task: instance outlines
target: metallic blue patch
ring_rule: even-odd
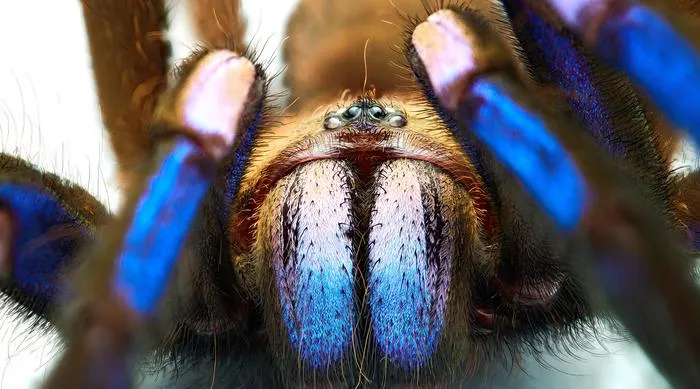
[[[613,126],[609,119],[610,114],[605,106],[603,97],[599,89],[592,81],[592,69],[590,61],[577,45],[572,35],[567,35],[547,22],[525,4],[519,1],[504,2],[512,20],[518,20],[514,25],[519,36],[523,36],[527,43],[534,46],[536,50],[528,50],[529,45],[524,43],[525,49],[530,55],[532,65],[536,68],[544,68],[547,75],[540,71],[535,75],[540,77],[541,82],[552,82],[556,84],[564,91],[564,95],[580,119],[585,125],[588,132],[610,153],[617,156],[624,156],[625,149],[616,145],[614,141]]]
[[[372,331],[382,359],[405,371],[415,371],[427,365],[434,355],[443,334],[445,322],[446,303],[449,297],[454,247],[451,239],[442,237],[443,219],[441,204],[443,200],[450,200],[426,190],[424,172],[413,165],[398,161],[380,168],[375,174],[375,193],[367,237],[368,243],[368,292]]]
[[[247,167],[251,152],[257,138],[257,130],[263,119],[263,111],[261,108],[254,119],[248,127],[240,144],[234,154],[231,162],[228,166],[225,181],[225,196],[227,208],[224,214],[224,221],[228,224],[230,207],[233,202],[238,192],[243,175]]]
[[[436,290],[435,281],[439,276],[437,266],[431,265],[424,256],[425,242],[418,238],[407,241],[398,240],[399,233],[395,230],[396,239],[382,241],[381,249],[375,249],[370,259],[373,265],[369,279],[370,285],[370,311],[372,315],[372,326],[379,349],[392,364],[404,369],[414,369],[422,366],[433,357],[444,326],[444,306],[439,306],[434,295],[447,292],[449,285],[439,284],[445,290]],[[449,274],[449,266],[444,267],[448,269],[444,274]]]
[[[677,127],[688,130],[696,143],[700,146],[700,57],[696,49],[674,30],[667,21],[644,6],[632,6],[626,14],[608,22],[602,27],[597,45],[598,52],[629,75],[633,80],[649,93],[655,103]]]
[[[354,302],[354,254],[352,241],[353,227],[349,185],[347,181],[347,168],[341,163],[333,161],[317,161],[298,168],[294,182],[285,189],[285,203],[279,209],[270,231],[273,267],[283,321],[291,344],[303,363],[315,369],[329,368],[348,355],[351,348],[354,324],[356,320]]]
[[[290,344],[302,355],[304,363],[316,369],[333,366],[346,354],[352,339],[352,328],[354,320],[352,279],[348,273],[347,264],[343,265],[346,259],[341,257],[317,257],[301,261],[293,271],[294,274],[284,273],[276,266],[276,275],[278,286],[286,283],[284,277],[295,278],[294,283],[299,284],[287,294],[280,290],[279,295],[283,321],[287,328]]]
[[[581,219],[584,210],[587,190],[585,181],[570,156],[563,147],[549,132],[541,119],[521,107],[500,87],[489,81],[478,79],[474,84],[471,91],[472,97],[482,101],[475,110],[470,125],[475,134],[492,150],[504,164],[508,166],[554,219],[561,228],[568,230],[574,229]]]
[[[12,211],[14,226],[12,261],[12,283],[24,293],[38,300],[39,304],[49,303],[56,297],[61,285],[61,270],[74,259],[81,243],[92,239],[92,232],[75,216],[68,212],[52,193],[30,184],[3,182],[0,185],[0,200]]]
[[[149,181],[145,193],[137,204],[133,219],[125,237],[124,246],[117,263],[117,271],[115,277],[115,288],[132,308],[143,315],[152,313],[167,285],[172,271],[185,241],[191,225],[199,209],[200,203],[209,188],[212,177],[211,171],[199,164],[202,160],[195,146],[187,140],[180,140],[163,161],[158,171]],[[200,161],[191,161],[194,157]]]

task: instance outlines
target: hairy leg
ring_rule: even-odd
[[[695,172],[679,179],[675,184],[673,190],[674,207],[679,215],[680,222],[686,227],[691,246],[696,250],[700,248],[700,173]],[[678,152],[682,139],[681,134],[659,113],[652,109],[652,123],[659,133],[662,141],[666,142],[669,162],[672,158],[672,154]],[[700,0],[667,0],[664,4],[671,9],[676,11],[688,18],[693,18],[700,24]]]
[[[195,32],[205,45],[209,47],[230,49],[241,53],[245,47],[243,40],[246,27],[246,23],[241,14],[240,1],[214,0],[189,0],[188,5],[191,15]]]
[[[157,97],[166,85],[167,60],[170,54],[170,46],[165,40],[163,32],[167,24],[166,9],[162,0],[116,0],[108,1],[84,0],[82,3],[94,73],[103,122],[109,134],[119,167],[122,184],[128,186],[132,180],[130,172],[137,171],[136,167],[146,160],[149,154],[149,141],[147,129]]]
[[[488,54],[471,39],[482,25],[473,22],[476,18],[444,13],[416,28],[413,38],[415,50],[407,54],[418,54],[426,67],[422,70],[420,61],[414,60],[416,73],[433,90],[443,106],[458,119],[459,129],[470,128],[466,133],[456,132],[457,138],[468,140],[467,135],[474,133],[516,174],[558,226],[558,232],[585,231],[583,235],[570,235],[571,247],[584,247],[582,251],[573,248],[570,258],[594,303],[604,292],[606,302],[671,381],[682,387],[697,387],[697,325],[700,315],[693,307],[698,298],[698,290],[688,271],[688,259],[668,227],[670,223],[661,211],[661,204],[645,193],[649,188],[629,174],[627,167],[613,160],[604,149],[610,145],[598,139],[595,133],[584,134],[568,114],[556,120],[558,114],[549,107],[533,108],[535,102],[512,73],[507,63],[478,59]],[[625,274],[625,282],[622,286],[617,279],[611,283],[611,265],[617,269],[617,274]],[[545,187],[556,181],[557,176],[567,178],[556,184],[556,197]],[[474,56],[460,64],[445,60]],[[585,237],[587,244],[579,246],[578,236]],[[536,119],[528,115],[538,111],[540,116]],[[529,164],[521,164],[523,157],[528,158]],[[544,179],[539,173],[552,174]],[[462,77],[454,77],[455,72],[461,72]],[[502,130],[503,138],[495,139]],[[557,160],[556,168],[549,162]],[[585,208],[575,205],[584,203]]]
[[[130,388],[131,365],[124,362],[135,354],[148,353],[153,345],[144,340],[134,341],[140,332],[162,324],[153,319],[188,305],[172,301],[183,295],[170,282],[184,266],[189,286],[197,285],[198,278],[211,263],[207,257],[194,255],[206,252],[195,244],[187,245],[191,230],[198,231],[202,224],[200,204],[206,207],[213,200],[210,185],[216,181],[218,169],[230,159],[229,154],[240,145],[247,134],[256,130],[251,123],[262,105],[264,77],[250,61],[228,50],[205,52],[195,64],[190,65],[185,76],[159,101],[151,127],[158,137],[154,139],[155,157],[148,165],[148,177],[129,193],[124,207],[113,223],[106,226],[97,245],[84,252],[80,264],[70,276],[70,298],[62,302],[59,326],[65,330],[68,346],[45,385],[46,388],[97,387]],[[165,322],[164,330],[175,327],[173,321],[187,320],[187,315],[182,313]],[[197,264],[190,268],[186,260],[193,257]],[[208,236],[215,235],[220,229],[213,229]],[[222,104],[213,106],[212,100]]]
[[[671,161],[676,153],[680,150],[682,139],[680,135],[666,119],[654,108],[652,103],[647,100],[647,105],[652,108],[649,109],[649,115],[652,126],[659,134],[660,145],[667,160]],[[700,0],[667,0],[662,2],[656,1],[669,9],[677,12],[689,19],[694,19],[700,22]]]

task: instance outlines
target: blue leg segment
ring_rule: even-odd
[[[551,134],[543,118],[526,110],[523,102],[512,97],[507,83],[493,77],[476,79],[457,114],[472,131],[522,183],[563,232],[560,239],[569,239],[575,248],[570,259],[582,280],[589,286],[588,293],[595,300],[599,300],[601,291],[612,309],[664,372],[670,373],[682,387],[696,388],[700,378],[690,367],[695,366],[697,333],[698,310],[687,307],[700,298],[697,289],[687,276],[684,254],[674,244],[674,238],[661,217],[655,213],[654,203],[647,202],[631,182],[627,182],[610,162],[601,157],[598,166],[590,166],[592,161],[586,160],[585,178],[570,154]],[[573,145],[576,153],[591,153],[590,144]],[[579,241],[577,231],[585,234],[586,242]],[[552,127],[554,133],[566,136]],[[613,188],[619,184],[619,191]],[[620,193],[626,194],[617,199]]]
[[[570,231],[577,227],[583,216],[588,189],[585,180],[570,155],[549,131],[544,123],[539,117],[520,106],[506,91],[504,85],[487,78],[482,78],[475,81],[468,97],[475,104],[465,104],[474,110],[464,116],[470,119],[468,124],[479,139],[487,145],[498,157],[502,162],[512,170],[540,203],[547,212],[563,230]]]
[[[504,1],[504,6],[513,22],[513,27],[521,42],[536,81],[545,84],[553,84],[560,88],[580,120],[584,123],[589,133],[609,152],[617,156],[623,156],[626,152],[614,139],[619,138],[614,133],[616,125],[609,109],[609,100],[599,88],[592,60],[583,51],[583,44],[577,41],[573,34],[565,32],[549,23],[525,2],[516,0]],[[618,86],[614,93],[620,93]]]
[[[261,125],[264,119],[264,111],[260,107],[255,117],[249,125],[241,142],[234,154],[232,160],[226,168],[225,182],[226,182],[225,196],[227,208],[224,211],[223,221],[228,222],[230,215],[228,206],[233,203],[237,194],[254,145],[258,135],[258,129]]]
[[[689,43],[686,39],[673,29],[669,22],[648,8],[637,5],[631,7],[622,14],[611,17],[601,26],[595,47],[599,54],[625,72],[650,95],[656,105],[661,109],[674,125],[689,132],[696,144],[700,145],[700,56],[696,48]]]
[[[137,204],[133,219],[125,238],[123,248],[117,260],[114,288],[132,309],[143,315],[148,315],[153,312],[168,283],[171,274],[181,250],[184,246],[189,229],[197,214],[201,201],[209,189],[215,170],[212,162],[188,139],[181,138],[163,161],[158,171],[149,181],[144,195]]]
[[[66,268],[71,265],[81,247],[94,240],[94,232],[87,222],[67,208],[58,198],[56,194],[35,184],[6,181],[0,183],[0,201],[14,217],[15,230],[12,242],[10,282],[26,299],[26,303],[39,313],[47,306],[54,303],[55,298],[59,296],[61,286],[57,276]]]

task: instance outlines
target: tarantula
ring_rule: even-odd
[[[241,41],[245,25],[235,0],[201,0],[188,3],[203,47],[174,69],[168,70],[167,13],[163,0],[82,0],[103,121],[112,141],[127,202],[112,216],[85,190],[12,156],[0,155],[0,286],[23,310],[56,326],[67,343],[65,351],[44,385],[48,388],[131,388],[133,368],[148,368],[143,360],[176,367],[164,387],[458,387],[479,384],[473,378],[499,363],[585,333],[596,317],[616,317],[637,340],[669,380],[679,387],[699,388],[700,318],[690,258],[698,244],[698,174],[674,179],[668,161],[675,143],[671,128],[682,128],[700,136],[700,64],[695,19],[700,1],[573,1],[477,0],[451,3],[302,0],[290,20],[283,55],[288,67],[284,80],[294,102],[284,113],[269,102],[266,71]],[[223,373],[208,381],[212,364]]]

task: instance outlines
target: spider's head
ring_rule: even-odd
[[[234,267],[238,278],[258,306],[265,341],[285,370],[336,376],[361,361],[366,371],[378,369],[397,377],[412,376],[426,369],[438,377],[460,366],[473,366],[518,331],[540,332],[548,322],[547,315],[566,304],[559,295],[572,293],[563,270],[542,272],[543,268],[516,269],[500,260],[501,234],[493,203],[473,162],[457,143],[449,126],[427,105],[404,99],[375,99],[362,96],[310,112],[304,119],[264,132],[256,145],[229,223]]]

